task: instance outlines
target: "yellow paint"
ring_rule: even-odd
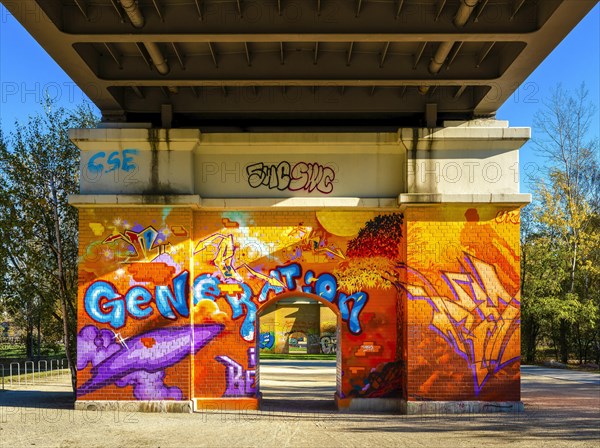
[[[94,222],[90,222],[89,225],[95,237],[96,236],[102,236],[105,230],[104,226],[100,223]]]
[[[344,211],[334,211],[320,210],[316,212],[317,218],[322,227],[331,234],[343,237],[351,237],[357,235],[366,222],[375,217],[376,213],[367,211],[361,212],[354,211],[350,212]]]

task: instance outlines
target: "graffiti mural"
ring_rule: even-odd
[[[259,348],[262,349],[271,349],[274,347],[275,341],[275,336],[273,332],[266,332],[260,334]]]
[[[388,211],[207,211],[165,207],[81,209],[80,214],[80,255],[78,311],[78,398],[84,400],[188,400],[193,398],[257,400],[258,386],[256,375],[258,350],[277,350],[280,343],[296,343],[310,353],[337,354],[339,378],[337,395],[342,401],[357,398],[404,398],[410,400],[519,400],[519,239],[518,210],[492,207],[467,208],[456,206],[445,208],[409,208],[403,213]],[[281,299],[313,299],[336,314],[312,328],[302,323],[314,319],[297,307],[292,322],[257,329],[258,315]],[[312,185],[316,190],[325,177],[324,170],[314,176],[299,165],[275,169],[290,179],[285,188]],[[258,188],[273,172],[273,166],[262,165],[249,172]]]
[[[320,342],[321,352],[324,354],[335,354],[337,351],[337,339],[335,335],[325,335],[320,338],[319,344]]]
[[[166,368],[174,366],[192,353],[196,353],[223,330],[223,325],[203,325],[195,326],[172,327],[152,330],[130,338],[125,339],[105,329],[99,330],[93,326],[86,326],[78,333],[78,355],[77,370],[83,370],[91,363],[91,378],[76,390],[79,397],[103,388],[108,385],[115,384],[119,387],[133,386],[134,397],[139,400],[159,400],[170,399],[181,400],[183,395],[179,387],[167,387],[164,382]]]
[[[127,400],[185,400],[191,397],[190,383],[176,373],[190,371],[192,358],[218,338],[225,328],[221,323],[213,322],[194,324],[190,321],[189,231],[191,223],[191,213],[165,207],[154,211],[140,209],[122,210],[81,210],[80,215],[80,237],[78,347],[78,398],[88,400],[118,399]]]
[[[189,317],[188,292],[188,272],[184,271],[172,279],[172,287],[164,285],[157,285],[154,289],[154,296],[146,287],[137,285],[131,288],[124,294],[119,293],[115,286],[109,282],[99,281],[92,283],[86,291],[84,297],[84,308],[89,317],[99,323],[107,323],[113,328],[117,329],[125,326],[127,318],[144,319],[153,315],[154,309],[148,305],[154,301],[157,310],[164,318],[175,320],[178,316]]]
[[[311,269],[304,273],[300,265],[296,263],[276,267],[270,270],[268,275],[248,268],[249,275],[255,278],[261,286],[256,302],[252,300],[253,291],[250,285],[246,283],[238,283],[232,273],[241,278],[238,270],[231,267],[226,270],[230,282],[222,272],[221,259],[212,261],[218,272],[202,274],[194,280],[194,299],[195,303],[201,300],[213,300],[224,296],[232,310],[232,319],[244,318],[244,322],[241,328],[241,335],[245,341],[253,341],[256,319],[257,303],[266,302],[269,298],[282,293],[296,291],[317,296],[337,305],[343,321],[348,322],[348,326],[351,332],[357,334],[361,332],[360,315],[368,300],[368,294],[362,291],[349,294],[340,291],[335,277],[327,272],[317,276]],[[229,255],[229,262],[233,261],[233,255]]]
[[[115,233],[106,238],[102,243],[107,244],[121,240],[128,243],[128,251],[123,261],[126,263],[138,260],[150,259],[150,261],[165,253],[169,253],[170,243],[161,243],[167,237],[161,234],[151,226],[139,231],[126,229],[123,233]]]
[[[408,241],[406,263],[399,267],[397,283],[406,295],[407,301],[407,390],[408,399],[457,400],[491,400],[508,401],[520,399],[519,372],[520,336],[519,211],[484,207],[471,208],[447,207],[437,211],[437,216],[425,209],[413,209],[407,224]]]
[[[256,366],[256,356],[254,346],[248,349],[248,363],[249,369],[244,369],[243,366],[227,356],[219,356],[215,359],[226,367],[226,389],[222,397],[232,397],[247,396],[251,397],[255,395],[256,391],[255,383],[256,379],[256,372],[254,369]]]
[[[386,397],[401,396],[403,376],[403,365],[402,361],[394,361],[396,362],[381,363],[371,370],[366,378],[360,383],[354,386],[350,394],[351,396],[375,398]]]
[[[203,373],[195,377],[194,389],[202,396],[222,397],[226,389],[233,393],[229,384],[237,384],[237,396],[249,397],[241,383],[246,372],[253,370],[247,347],[273,351],[282,350],[296,352],[336,354],[343,345],[338,343],[338,337],[348,341],[348,354],[353,352],[351,348],[373,340],[372,334],[396,334],[396,294],[368,282],[350,287],[344,276],[344,264],[352,261],[346,254],[349,242],[356,238],[364,225],[382,214],[374,212],[322,212],[266,213],[243,212],[227,213],[201,212],[194,215],[194,262],[196,275],[193,285],[193,302],[212,301],[227,315],[227,329],[219,339],[228,352],[217,352],[217,344],[212,344],[198,354],[196,368]],[[277,308],[283,313],[279,321],[267,319],[264,327],[256,328],[258,313],[283,297],[290,299],[319,299],[325,308],[328,303],[334,311],[320,326],[318,318],[314,325],[307,305]],[[356,361],[365,368],[358,376],[362,378],[381,362],[394,362],[398,356],[395,336],[379,344],[380,350]],[[349,396],[352,376],[350,369],[344,369],[339,391]],[[218,386],[201,381],[203,375],[213,378],[222,376],[225,367],[231,380]],[[209,362],[212,353],[219,361],[219,366]],[[367,244],[377,243],[379,235],[373,235]],[[336,337],[337,315],[340,320],[340,333]],[[372,261],[362,257],[365,268]],[[318,304],[315,313],[319,317]],[[343,364],[346,354],[342,353]]]
[[[479,393],[489,376],[497,372],[508,364],[517,360],[519,355],[514,344],[509,343],[520,323],[520,312],[518,300],[510,295],[500,282],[493,266],[479,260],[465,253],[461,272],[448,272],[440,274],[452,292],[452,297],[442,297],[425,277],[420,273],[409,268],[409,277],[415,278],[418,283],[406,285],[409,300],[425,300],[432,308],[431,328],[447,341],[454,351],[466,360],[473,372],[475,393]]]

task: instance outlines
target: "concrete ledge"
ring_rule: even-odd
[[[200,145],[196,148],[196,152],[210,154],[216,153],[221,154],[343,154],[400,154],[403,150],[395,132],[365,132],[347,133],[341,132],[261,133],[203,133],[200,138]]]
[[[104,126],[96,129],[69,129],[69,138],[83,151],[97,151],[99,143],[114,145],[115,150],[120,149],[133,148],[144,151],[162,150],[169,151],[173,150],[192,151],[200,142],[200,131],[196,129],[161,129],[143,127],[133,128],[124,126],[114,127]]]
[[[92,207],[129,206],[133,207],[154,206],[191,207],[220,210],[230,209],[241,210],[272,209],[276,208],[287,209],[313,209],[317,208],[356,209],[398,209],[398,203],[397,198],[363,198],[341,197],[336,198],[320,197],[316,198],[304,197],[280,198],[234,198],[202,199],[197,195],[129,195],[109,194],[87,195],[69,195],[69,204],[78,208]]]
[[[259,398],[241,398],[196,398],[192,399],[193,405],[193,411],[199,413],[206,412],[211,413],[225,411],[240,411],[259,410]]]
[[[199,207],[202,199],[197,195],[71,195],[69,198],[69,204],[77,208],[109,206],[132,206],[136,207],[147,206],[193,207]]]
[[[366,198],[344,197],[320,197],[316,198],[306,197],[292,197],[290,198],[233,198],[211,199],[202,199],[201,204],[201,208],[206,209],[258,209],[262,208],[267,209],[281,208],[290,209],[306,209],[325,208],[348,209],[376,209],[389,208],[398,209],[397,198]]]
[[[466,401],[465,401],[406,401],[406,414],[411,415],[434,415],[457,414],[465,414],[507,413],[520,413],[524,411],[524,407],[523,402],[519,401],[507,402]]]
[[[79,208],[108,206],[130,206],[134,207],[147,206],[193,207],[205,209],[226,209],[247,210],[280,208],[285,209],[313,209],[317,208],[356,209],[396,209],[400,206],[450,204],[492,204],[522,206],[531,202],[531,194],[455,194],[403,193],[397,198],[387,198],[321,197],[317,198],[303,197],[281,198],[236,198],[202,199],[197,195],[121,195],[117,194],[81,195],[71,195],[68,202],[73,206]]]
[[[426,205],[428,204],[435,205],[443,203],[452,204],[493,204],[514,205],[516,206],[525,205],[531,202],[531,194],[453,194],[431,193],[404,193],[399,195],[398,199],[400,206],[415,205]]]
[[[193,408],[192,401],[106,401],[83,401],[77,400],[75,403],[75,410],[94,411],[112,411],[135,412],[158,412],[181,413],[191,413]]]
[[[387,412],[404,414],[406,411],[406,400],[399,398],[341,398],[336,394],[335,399],[338,410],[342,411],[359,412]]]
[[[531,129],[527,127],[508,127],[505,122],[488,123],[476,122],[471,124],[463,123],[462,125],[431,129],[427,128],[418,128],[415,136],[414,128],[402,128],[398,130],[398,139],[407,150],[421,150],[425,151],[448,150],[458,150],[462,151],[477,150],[501,150],[506,151],[520,149],[531,137]]]

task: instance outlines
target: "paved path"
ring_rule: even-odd
[[[521,368],[521,376],[526,379],[532,379],[536,377],[544,377],[564,381],[570,381],[570,382],[596,385],[600,385],[600,375],[596,373],[592,373],[562,369],[550,368],[538,366],[533,366],[523,365]]]
[[[526,407],[524,414],[406,416],[390,414],[359,414],[339,413],[333,410],[331,395],[335,385],[335,372],[332,365],[315,362],[304,364],[295,362],[285,368],[286,362],[261,362],[261,379],[266,400],[273,406],[257,412],[217,412],[206,414],[156,414],[73,411],[68,385],[51,385],[40,387],[0,392],[0,447],[161,447],[188,447],[192,446],[281,448],[290,447],[417,447],[518,447],[522,448],[559,447],[583,447],[598,448],[600,444],[600,385],[593,374],[523,366],[522,381],[522,394]],[[285,402],[277,402],[289,385],[294,396]],[[316,385],[320,394],[307,401],[308,389]]]
[[[336,361],[310,361],[262,360],[260,364],[259,374],[260,390],[263,395],[263,408],[281,410],[290,409],[336,410],[334,396],[336,389]]]
[[[600,428],[600,375],[596,374],[562,369],[556,369],[534,366],[522,366],[522,399],[531,412],[536,411],[556,410],[561,411],[572,409],[576,412],[580,410],[596,410],[599,425]]]

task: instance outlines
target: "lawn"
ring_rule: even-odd
[[[24,344],[6,344],[2,343],[0,346],[0,359],[26,359],[26,350]],[[50,356],[54,357],[61,356],[65,356],[64,350],[63,346],[56,349],[52,347],[45,347],[43,346],[40,354],[42,357],[46,357]],[[34,354],[37,355],[37,350]]]

